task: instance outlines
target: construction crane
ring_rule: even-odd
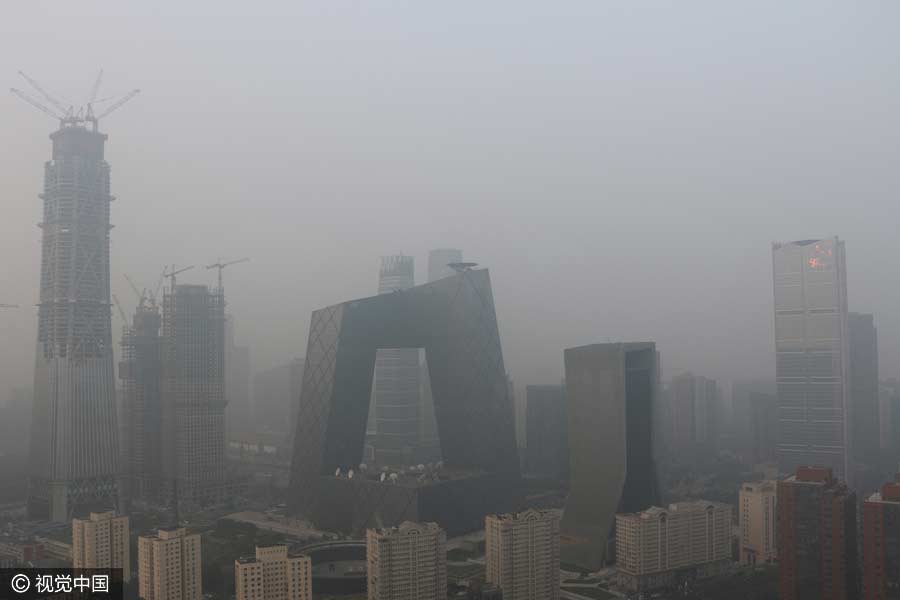
[[[115,294],[112,294],[112,298],[114,302],[123,321],[123,325],[128,328],[128,319],[124,310],[123,309],[119,300]]]
[[[176,271],[176,267],[173,263],[169,272],[164,271],[163,276],[165,278],[171,278],[170,288],[173,293],[176,287],[176,276],[179,274],[194,268],[194,265],[190,266],[180,269]]]
[[[80,126],[90,122],[93,131],[97,131],[99,120],[107,116],[129,101],[141,91],[138,89],[134,89],[118,99],[98,114],[94,114],[94,105],[112,98],[97,100],[99,90],[103,75],[103,71],[101,70],[91,90],[90,95],[86,103],[77,109],[71,104],[67,107],[63,103],[53,96],[39,83],[20,70],[19,75],[47,102],[51,105],[53,109],[21,90],[14,88],[9,88],[12,93],[41,111],[60,121],[60,126]]]
[[[136,285],[130,277],[126,274],[123,274],[125,278],[138,299],[138,305],[139,309],[144,307],[148,292],[149,291],[145,288],[141,291],[139,291]]]
[[[220,257],[219,262],[206,266],[207,270],[215,268],[219,269],[218,270],[218,286],[219,290],[223,290],[223,271],[226,267],[237,264],[248,262],[251,258],[244,258],[224,263],[222,261]]]

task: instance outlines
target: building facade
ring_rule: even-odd
[[[220,502],[226,493],[225,430],[225,378],[224,337],[225,329],[224,296],[221,290],[211,290],[205,285],[179,285],[164,294],[162,329],[162,435],[163,489],[168,498],[189,507],[201,507]]]
[[[558,511],[545,511],[530,510],[520,513],[496,515],[489,515],[485,522],[486,581],[498,587],[506,600],[558,600],[560,596],[560,519]]]
[[[875,492],[864,502],[863,511],[863,599],[868,600],[900,600],[900,475],[898,481],[883,485],[880,492]]]
[[[776,533],[777,515],[776,511],[777,493],[777,484],[772,481],[744,483],[740,487],[739,497],[740,561],[743,565],[773,564],[777,558]]]
[[[312,600],[312,578],[310,557],[302,554],[289,554],[287,546],[273,546],[269,547],[257,547],[254,557],[235,560],[235,591],[237,600]]]
[[[779,569],[779,600],[854,600],[858,598],[857,534],[856,529],[856,496],[825,467],[799,467],[795,474],[779,482],[777,488],[777,549]]]
[[[881,461],[879,398],[880,386],[879,381],[877,332],[872,314],[848,313],[849,378],[850,396],[852,403],[852,442],[854,470],[854,480],[857,490],[867,493],[878,489],[883,480],[878,466]]]
[[[568,420],[570,471],[570,491],[561,525],[563,538],[561,552],[565,561],[597,571],[614,557],[615,516],[617,512],[637,512],[659,504],[659,489],[654,451],[655,435],[653,423],[658,383],[658,356],[654,342],[599,344],[567,349],[564,353]]]
[[[436,410],[444,466],[447,470],[492,477],[497,485],[513,493],[519,481],[519,461],[515,444],[512,413],[488,271],[470,270],[414,288],[343,303],[313,312],[294,446],[291,480],[290,505],[293,512],[307,518],[330,511],[329,502],[325,500],[324,488],[334,482],[335,475],[361,468],[376,349],[425,347]],[[348,493],[367,493],[368,487],[346,486]]]
[[[669,427],[668,436],[668,449],[673,459],[689,462],[699,453],[715,451],[718,435],[718,423],[717,416],[719,400],[718,388],[715,381],[701,376],[696,376],[690,373],[684,373],[673,378],[667,387],[665,395]]]
[[[376,353],[373,394],[369,414],[367,461],[376,465],[392,465],[399,466],[412,464],[420,438],[420,361],[418,348],[380,348]],[[391,294],[414,287],[414,257],[398,255],[382,257],[379,275],[378,294]]]
[[[419,524],[406,521],[398,527],[367,530],[367,587],[369,600],[445,600],[447,595],[446,537],[443,530],[435,523]]]
[[[681,577],[690,579],[714,575],[723,571],[731,562],[731,535],[732,509],[730,505],[715,502],[698,501],[672,504],[667,508],[653,507],[638,513],[624,513],[616,516],[616,551],[617,580],[620,586],[630,591],[645,591],[667,586],[677,582]]]
[[[72,519],[72,562],[74,568],[103,569],[123,569],[123,579],[126,583],[131,580],[130,537],[129,518],[125,516],[116,516],[114,512],[91,513],[87,519]]]
[[[566,411],[564,385],[528,385],[526,389],[526,443],[524,461],[524,468],[527,473],[560,480],[568,478],[569,463],[568,442],[568,424]]]
[[[775,463],[777,459],[777,447],[776,434],[778,430],[778,417],[776,387],[774,382],[757,381],[759,382],[735,382],[732,387],[732,401],[733,423],[730,431],[732,446],[742,462],[750,466],[766,463]]]
[[[76,513],[98,507],[117,508],[119,499],[119,452],[110,308],[109,256],[110,229],[110,167],[104,158],[106,135],[78,124],[64,123],[52,136],[52,157],[44,168],[42,234],[42,252],[32,428],[30,447],[29,512],[32,517],[66,522]]]
[[[202,600],[201,559],[200,534],[190,534],[183,528],[176,529],[160,529],[156,535],[140,536],[138,540],[139,595],[142,600]]]
[[[781,473],[792,473],[799,466],[819,465],[831,468],[836,477],[853,485],[851,421],[850,408],[848,326],[845,251],[843,242],[835,237],[773,244],[773,257],[775,324],[776,374],[778,401],[778,460]]]

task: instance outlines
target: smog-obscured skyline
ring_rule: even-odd
[[[377,292],[378,256],[403,252],[416,257],[417,283],[425,282],[427,250],[451,245],[491,270],[506,365],[517,384],[554,383],[562,376],[562,348],[605,340],[656,340],[666,376],[687,369],[722,381],[773,376],[771,241],[838,235],[846,241],[850,310],[876,314],[882,375],[900,375],[900,293],[894,264],[900,155],[900,79],[896,77],[900,7],[893,3],[763,2],[740,8],[719,3],[667,4],[568,3],[565,16],[542,3],[364,4],[195,2],[189,9],[170,1],[143,7],[102,2],[61,5],[34,2],[10,7],[0,27],[0,71],[9,86],[20,87],[19,68],[72,101],[87,94],[99,67],[105,70],[104,96],[140,87],[143,94],[102,123],[112,175],[112,286],[129,313],[135,301],[122,274],[154,287],[164,264],[198,265],[179,282],[213,283],[215,273],[201,268],[220,257],[253,259],[224,272],[230,311],[236,316],[239,343],[251,345],[255,371],[304,355],[311,310]],[[24,306],[0,312],[0,399],[10,386],[31,386],[40,254],[40,187],[55,122],[8,94],[0,96],[3,217],[0,221],[0,302]],[[115,338],[122,323],[114,311]]]

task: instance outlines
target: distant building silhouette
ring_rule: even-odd
[[[656,437],[653,425],[658,379],[656,347],[653,342],[597,344],[566,349],[564,353],[570,463],[570,492],[562,522],[563,545],[561,551],[564,560],[593,570],[599,569],[614,556],[615,516],[617,512],[638,512],[660,503],[658,480],[653,447]]]
[[[569,470],[568,433],[568,425],[565,398],[565,390],[563,385],[528,385],[526,389],[527,417],[525,459],[525,469],[527,473],[555,479],[567,479]]]
[[[774,382],[759,381],[757,382],[735,382],[732,386],[732,398],[733,420],[731,441],[734,449],[744,464],[751,466],[763,463],[774,463],[777,459],[776,434],[778,430],[778,417],[776,387]]]
[[[852,484],[852,467],[847,298],[845,247],[842,241],[835,237],[773,244],[773,261],[775,313],[776,376],[778,388],[778,450],[779,468],[782,473],[791,473],[800,465],[821,465],[831,468],[837,478]]]
[[[850,396],[852,402],[851,421],[852,445],[854,464],[854,481],[857,489],[864,492],[870,492],[877,489],[882,481],[882,475],[879,468],[881,460],[877,331],[872,314],[848,313],[849,378]]]
[[[717,384],[714,380],[688,373],[684,373],[672,378],[665,391],[665,404],[667,411],[669,450],[672,459],[691,464],[698,454],[709,454],[716,451],[718,439],[718,414],[720,401]]]
[[[777,490],[777,549],[779,569],[779,600],[856,600],[858,596],[857,534],[856,529],[856,496],[846,485],[833,477],[831,469],[823,467],[799,467],[795,474],[779,482]]]
[[[225,331],[225,358],[226,430],[228,439],[236,439],[243,435],[255,433],[250,395],[251,367],[250,347],[235,344],[235,325],[233,316],[226,314]]]

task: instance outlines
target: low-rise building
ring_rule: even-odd
[[[266,547],[257,547],[254,557],[242,558],[235,561],[235,591],[237,600],[312,600],[312,584],[311,559],[305,554],[290,554],[286,545]]]
[[[731,536],[732,506],[718,502],[696,501],[671,504],[667,508],[653,507],[638,513],[620,514],[616,516],[616,535],[617,581],[620,586],[630,591],[646,591],[669,585],[683,578],[699,578],[718,574],[731,563]]]

